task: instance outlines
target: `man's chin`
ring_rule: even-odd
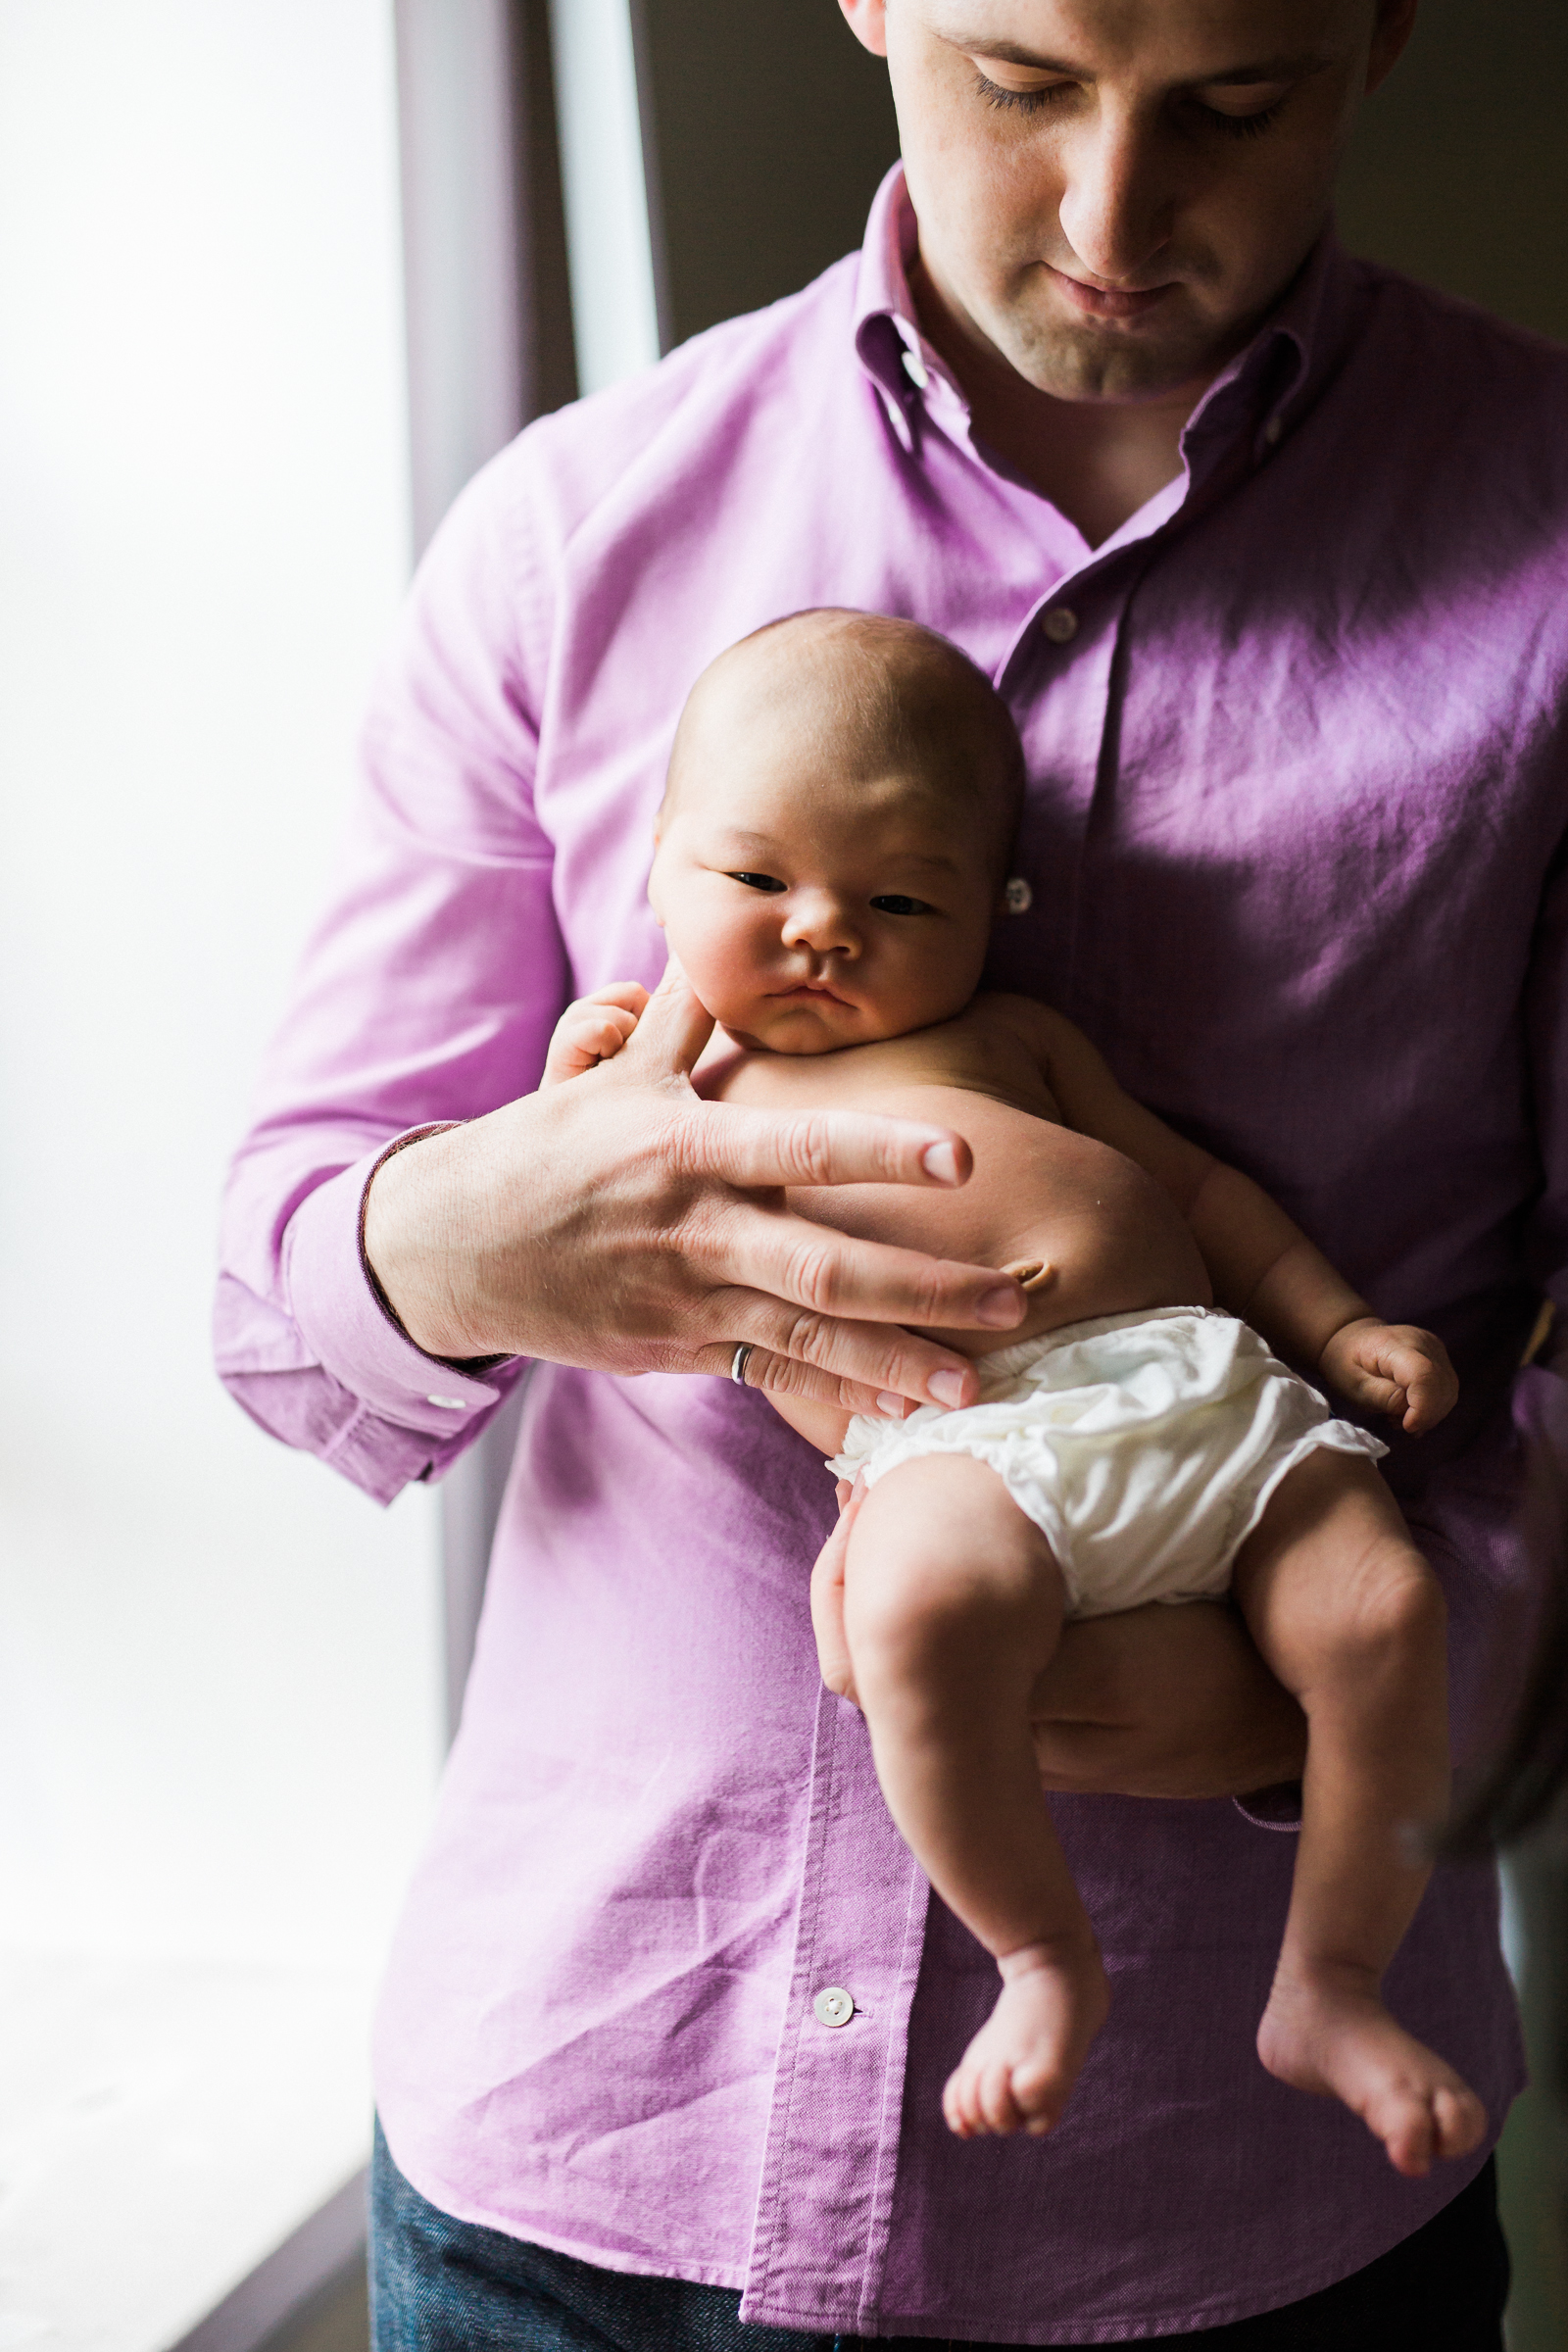
[[[1209,379],[1245,339],[1245,329],[1227,333],[1187,317],[1161,320],[1154,313],[1130,325],[1062,315],[1054,305],[1051,316],[1010,320],[995,337],[1008,363],[1037,390],[1063,401],[1153,402]]]

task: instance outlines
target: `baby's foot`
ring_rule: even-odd
[[[1088,1941],[1065,1948],[1044,1944],[1026,1946],[999,1961],[1004,1984],[991,2017],[970,2043],[944,2090],[943,2109],[948,2126],[959,2137],[1022,2131],[1039,2136],[1058,2121],[1090,2044],[1108,2012],[1108,1988],[1097,1949]]]
[[[1258,2054],[1269,2071],[1298,2089],[1340,2097],[1382,2141],[1396,2170],[1411,2179],[1426,2176],[1435,2160],[1462,2156],[1479,2144],[1488,2124],[1484,2105],[1451,2068],[1397,2025],[1368,1983],[1277,1978],[1257,2037]]]

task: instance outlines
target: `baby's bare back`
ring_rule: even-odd
[[[974,1356],[1057,1326],[1109,1314],[1211,1301],[1209,1281],[1191,1230],[1164,1189],[1121,1152],[1065,1127],[1032,1056],[1004,1024],[988,1019],[981,1000],[954,1021],[906,1037],[815,1056],[734,1052],[705,1063],[697,1082],[708,1097],[771,1109],[857,1108],[942,1124],[962,1134],[974,1155],[971,1180],[956,1192],[873,1184],[791,1190],[791,1208],[839,1230],[972,1264],[1007,1265],[1044,1258],[1053,1270],[1022,1324],[1003,1342],[995,1331],[932,1333],[946,1344]]]

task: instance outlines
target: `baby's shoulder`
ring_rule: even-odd
[[[1005,992],[981,992],[972,1001],[958,1020],[992,1036],[1003,1037],[1025,1048],[1047,1062],[1054,1053],[1069,1047],[1082,1035],[1064,1015],[1037,1000]]]

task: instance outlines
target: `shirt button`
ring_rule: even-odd
[[[1283,435],[1284,425],[1282,417],[1276,414],[1268,419],[1263,428],[1263,438],[1266,444],[1271,447],[1276,446]]]
[[[462,1397],[431,1394],[426,1398],[426,1403],[441,1408],[455,1410],[466,1410],[466,1400]]]
[[[918,354],[907,347],[902,353],[902,365],[909,380],[919,389],[924,390],[930,381],[928,371]]]
[[[839,2028],[848,2023],[855,2011],[854,1998],[847,1989],[834,1986],[819,1990],[813,1998],[812,2007],[817,2020],[826,2027]]]
[[[1054,645],[1065,645],[1077,635],[1079,621],[1076,612],[1069,608],[1057,607],[1047,612],[1043,617],[1042,626],[1045,634]]]

